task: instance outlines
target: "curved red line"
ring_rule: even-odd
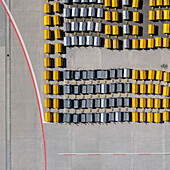
[[[43,138],[44,150],[45,167],[45,170],[47,170],[47,165],[46,154],[46,150],[45,137],[43,123],[42,119],[42,115],[40,107],[40,104],[38,98],[37,90],[36,88],[34,79],[32,73],[28,60],[27,56],[22,43],[17,31],[11,18],[3,2],[1,1],[3,0],[0,0],[10,20],[17,36],[21,46],[26,60],[31,76],[34,88],[36,95],[38,106],[41,123],[41,126]]]

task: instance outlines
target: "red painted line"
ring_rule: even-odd
[[[77,154],[64,154],[64,156],[70,156],[75,155]]]
[[[40,103],[38,99],[37,89],[36,88],[35,83],[32,72],[31,71],[31,70],[28,60],[27,56],[22,43],[17,31],[13,22],[3,2],[1,1],[3,0],[0,0],[10,20],[17,36],[21,46],[26,60],[31,76],[35,92],[37,100],[39,112],[41,124],[42,133],[43,137],[44,151],[45,166],[45,170],[47,170],[47,165],[46,154],[46,150],[45,137],[43,123],[42,119],[42,115],[40,107]]]
[[[164,155],[170,155],[169,153],[165,153]]]
[[[111,154],[114,155],[127,155],[125,154]]]
[[[100,154],[87,154],[90,155],[102,155]]]
[[[153,155],[151,154],[137,154],[140,155]]]

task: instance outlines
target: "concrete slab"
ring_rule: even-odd
[[[165,169],[164,167],[164,163],[163,156],[161,155],[149,155],[151,156],[145,155],[147,156],[139,155],[134,155],[133,158],[133,169],[136,170],[150,169],[152,170],[156,169],[160,170],[161,169]]]
[[[0,116],[0,154],[1,152],[0,157],[0,163],[2,166],[1,165],[0,169],[5,169],[5,156],[6,158],[5,149],[5,143],[6,145],[5,136],[5,123],[6,119],[5,114],[5,106],[6,108],[5,101],[5,94],[6,96],[5,91],[5,48],[4,46],[0,46],[0,97],[1,95],[0,100],[0,109],[1,107]],[[0,44],[3,45],[2,41]],[[0,27],[0,32],[2,31]],[[2,26],[3,28],[3,24],[2,22]],[[2,17],[4,17],[3,14]],[[2,18],[0,17],[1,18],[0,21]],[[3,39],[2,40],[3,42]]]
[[[133,150],[133,142],[132,138],[128,137],[130,138],[124,137],[116,137],[112,138],[105,138],[101,139],[101,147],[102,153],[131,153]]]
[[[65,152],[72,152],[72,138],[71,133],[72,135],[71,126],[67,125],[52,125],[44,124],[45,126],[46,136],[46,140],[47,154],[48,168],[52,170],[58,169],[67,170],[71,169],[71,157],[62,156],[58,155],[58,153]]]
[[[12,123],[11,127],[12,131],[12,135],[11,142],[12,148],[11,152],[12,156],[12,169],[16,170],[27,169],[44,169],[44,155],[42,137],[40,122],[39,113],[35,94],[30,74],[26,63],[25,58],[15,33],[12,28],[11,33],[11,111],[12,115],[11,119]],[[14,17],[25,42],[26,46],[28,50],[37,79],[39,85],[43,83],[43,33],[43,25],[42,21],[43,15],[42,11],[43,7],[43,2],[41,1],[23,1],[18,0],[14,2],[11,0],[11,5],[12,13]],[[43,90],[43,84],[40,88],[41,94]]]
[[[169,156],[164,156],[165,162],[165,169],[168,169],[170,165],[170,163],[169,158],[170,160]]]
[[[158,137],[138,137],[133,139],[134,141],[133,140],[134,148],[134,152],[137,153],[162,153],[162,147],[163,143],[162,142],[162,138]]]
[[[97,170],[95,169],[101,170],[101,163],[102,165],[101,157],[99,156],[91,156],[93,157],[86,156],[82,156],[76,157],[78,156],[72,156],[72,168],[70,169],[74,169],[76,170],[80,169],[85,170]]]
[[[0,106],[1,110],[0,119],[0,137],[4,138],[5,136],[5,48],[6,47],[2,46],[0,48],[0,73],[1,71],[0,78],[0,97],[1,95],[0,100]]]
[[[158,152],[169,151],[169,123],[163,128],[164,125],[156,124],[121,124],[117,123],[108,125],[83,125],[77,126],[49,124],[45,124],[45,129],[47,153],[47,162],[49,170],[67,170],[76,169],[74,170],[109,169],[123,170],[130,169],[168,169],[169,165],[169,160],[168,156],[156,155],[126,155],[120,156],[112,155],[94,156],[90,155],[82,156],[68,156],[58,155],[58,153],[70,153],[74,152],[81,153],[85,153],[123,152],[131,153],[136,152]],[[43,145],[41,133],[39,115],[36,100],[29,72],[22,52],[14,31],[12,30],[11,52],[12,64],[11,70],[12,72],[11,95],[12,113],[12,169],[16,170],[31,169],[44,169]],[[79,48],[67,49],[68,54],[66,56],[68,69],[86,69],[112,68],[125,67],[141,69],[160,69],[161,64],[169,63],[169,50],[165,49],[142,51],[130,50],[132,51],[113,51],[102,48],[93,48]],[[36,1],[16,0],[11,2],[12,12],[28,49],[38,82],[43,100],[43,87],[44,83],[43,78],[43,14],[43,0]],[[148,36],[145,28],[144,36]],[[3,154],[3,148],[0,147],[0,150]],[[170,67],[168,67],[167,71],[170,71]]]
[[[139,137],[149,137],[147,138],[152,137],[150,138],[155,137],[160,137],[161,139],[162,135],[162,126],[163,128],[164,124],[162,124],[149,123],[145,124],[135,123],[132,125],[133,129],[133,133],[134,137],[138,138]]]
[[[169,58],[169,49],[162,49],[143,51],[132,50],[130,51],[126,50],[120,51],[114,51],[102,48],[103,49],[90,47],[88,48],[78,48],[76,47],[72,49],[68,49],[68,54],[66,54],[67,58],[67,68],[70,69],[101,69],[120,68],[124,68],[145,69],[162,69],[161,66],[163,64],[168,64]],[[167,71],[170,71],[170,68],[168,68]]]
[[[0,170],[4,170],[5,168],[5,158],[6,160],[5,154],[6,156],[5,151],[5,138],[4,137],[0,137],[0,163],[1,165]],[[4,128],[3,127],[3,129],[4,129]]]
[[[1,25],[0,30],[0,46],[5,46],[5,11],[2,5],[0,3],[0,21]]]
[[[42,168],[43,162],[41,156],[41,152],[40,147],[41,143],[38,141],[41,140],[41,136],[40,139],[35,140],[35,137],[31,139],[29,138],[23,138],[13,139],[12,142],[12,166],[13,168],[11,169],[16,169],[20,170],[24,169],[29,170],[30,168],[33,169],[44,169]]]
[[[108,170],[112,170],[113,168],[113,166],[115,170],[121,170],[132,169],[133,165],[133,161],[132,157],[133,159],[132,155],[125,155],[127,156],[123,155],[124,156],[116,155],[104,155],[103,157],[102,155],[101,161],[102,161],[100,169],[103,170],[107,169]]]

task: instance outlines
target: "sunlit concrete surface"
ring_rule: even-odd
[[[85,155],[65,156],[58,153],[135,153],[139,152],[156,153],[170,153],[170,123],[161,124],[117,123],[107,125],[67,125],[45,124],[45,130],[47,153],[47,164],[49,170],[106,170],[147,169],[153,170],[158,169],[168,169],[170,164],[170,155],[135,155],[131,154],[127,155]],[[11,131],[12,129],[11,147],[12,169],[17,170],[27,170],[31,169],[44,170],[44,158],[42,136],[38,109],[35,95],[29,71],[23,54],[20,45],[13,29],[11,27],[11,114]],[[148,51],[126,50],[114,51],[101,48],[76,48],[68,49],[65,56],[67,60],[67,69],[101,69],[120,68],[153,69],[161,69],[161,64],[170,64],[169,56],[169,49],[147,50]],[[15,19],[25,43],[33,65],[43,101],[43,87],[44,83],[43,78],[43,42],[43,0],[16,0],[11,2],[11,11]],[[1,122],[0,127],[0,162],[1,166],[0,169],[4,170],[5,147],[4,138],[4,134],[5,118],[4,114],[0,114]],[[1,113],[4,113],[5,80],[4,76],[5,72],[5,61],[3,57],[0,58],[1,73],[0,80],[0,93],[2,97],[0,99]],[[0,49],[0,55],[5,57],[5,51],[2,33],[0,35],[2,46]],[[148,37],[146,28],[148,23],[144,22],[145,29],[144,36]],[[148,14],[145,11],[145,22]],[[0,21],[3,20],[3,15],[0,15]],[[170,71],[169,66],[166,71]],[[162,32],[160,27],[159,31]]]

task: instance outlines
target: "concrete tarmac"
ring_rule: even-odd
[[[124,170],[129,169],[157,169],[159,170],[164,169],[168,169],[169,163],[169,155],[154,155],[154,153],[165,153],[170,152],[169,141],[169,134],[168,130],[170,127],[169,123],[161,124],[156,124],[122,123],[114,123],[116,124],[102,125],[81,125],[77,126],[63,125],[46,125],[46,132],[48,128],[48,133],[46,134],[47,146],[47,152],[49,163],[50,169],[70,169],[97,170],[95,169],[103,170],[107,169],[111,170],[113,168],[117,170],[122,169]],[[109,153],[153,153],[153,155],[118,155],[106,154]],[[81,153],[107,153],[102,155],[81,155]],[[68,155],[59,155],[56,153],[77,153],[77,155],[70,156]]]
[[[6,108],[5,101],[5,64],[6,66],[5,57],[5,23],[5,13],[2,6],[0,4],[0,21],[1,25],[0,30],[0,109],[1,107],[0,114],[0,154],[0,161],[1,167],[0,165],[0,170],[4,170],[5,168],[5,160],[6,156],[5,151],[5,141],[6,143],[5,137],[6,139],[5,132],[5,106]]]
[[[169,169],[170,163],[170,155],[90,155],[83,155],[69,156],[59,155],[59,153],[120,153],[124,153],[149,152],[153,153],[158,152],[163,153],[170,152],[170,123],[159,124],[117,123],[107,125],[81,125],[77,126],[67,125],[45,124],[45,130],[47,153],[47,164],[49,170],[109,170],[113,169],[118,170],[135,169],[133,170],[145,169],[156,170]],[[28,170],[32,169],[39,170],[44,170],[44,162],[42,136],[38,109],[35,95],[31,79],[27,65],[18,40],[13,29],[11,29],[11,114],[11,128],[12,132],[11,141],[11,146],[12,170]],[[83,48],[80,49],[76,48],[69,50],[66,56],[68,63],[68,68],[77,69],[116,68],[123,67],[142,69],[160,69],[160,65],[165,63],[169,65],[169,50],[164,49],[143,51],[112,51],[104,49],[90,48],[87,49]],[[43,78],[43,41],[43,0],[16,0],[11,2],[12,13],[15,19],[30,55],[35,72],[37,78],[43,101],[43,87],[44,83]],[[3,164],[5,152],[4,151],[4,114],[0,114],[2,128],[0,128],[0,161],[1,165],[0,169],[5,169]],[[2,101],[0,104],[2,113],[5,113],[3,109],[5,104],[3,101],[5,89],[4,78],[5,62],[2,56],[0,60],[1,71],[0,82]],[[4,46],[0,47],[0,55],[5,56]],[[170,71],[168,66],[168,71]]]
[[[34,90],[31,78],[25,58],[16,35],[13,29],[11,29],[11,124],[11,155],[12,169],[17,170],[24,170],[34,169],[38,170],[44,169],[44,156],[43,145],[39,114],[38,107]],[[16,0],[11,2],[11,11],[17,24],[29,53],[35,72],[39,85],[42,84],[40,87],[41,93],[42,95],[43,83],[43,23],[42,21],[43,17],[43,12],[42,14],[43,5],[41,1],[26,1]]]

